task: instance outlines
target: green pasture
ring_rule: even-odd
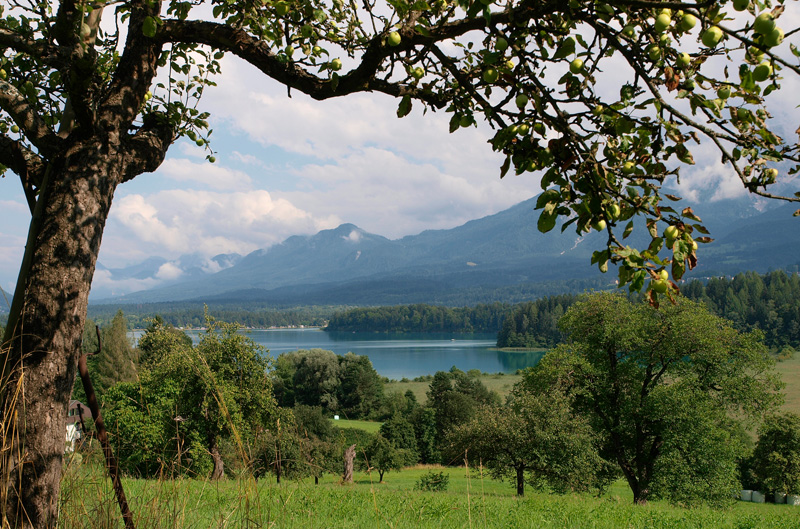
[[[514,374],[482,374],[479,378],[488,389],[496,392],[504,398],[511,390],[515,383],[521,380],[521,376]],[[406,391],[411,390],[420,404],[424,405],[428,399],[426,395],[431,381],[411,381],[391,381],[385,385],[385,392],[399,392],[404,394]]]
[[[543,528],[564,529],[575,528],[612,529],[707,528],[722,529],[761,528],[800,528],[800,507],[736,502],[729,509],[682,508],[655,501],[643,506],[634,506],[622,483],[602,497],[580,494],[561,496],[529,491],[524,498],[516,498],[511,484],[490,480],[477,469],[468,472],[463,468],[442,469],[450,475],[450,486],[446,492],[424,492],[413,490],[416,482],[429,468],[418,467],[385,474],[385,483],[377,483],[377,474],[357,473],[354,485],[340,485],[337,476],[327,476],[316,486],[310,481],[287,481],[277,484],[273,480],[231,479],[218,482],[199,480],[147,480],[127,479],[123,481],[138,527],[145,528],[338,528]],[[123,528],[109,483],[99,467],[86,466],[69,468],[63,480],[60,528]]]

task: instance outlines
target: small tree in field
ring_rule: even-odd
[[[369,470],[373,469],[377,471],[379,476],[379,482],[383,482],[383,477],[386,472],[393,470],[400,471],[404,466],[415,463],[413,453],[406,449],[398,448],[379,433],[373,437],[369,443],[363,449],[363,455],[364,459],[360,460],[362,465],[365,470]]]
[[[560,322],[570,341],[544,356],[535,376],[526,376],[523,384],[540,393],[551,385],[564,388],[573,396],[573,411],[586,417],[602,440],[600,455],[620,470],[632,490],[635,503],[645,503],[653,493],[679,502],[682,486],[695,491],[701,500],[717,502],[720,497],[729,496],[736,485],[736,458],[742,455],[737,430],[744,421],[755,421],[780,403],[782,396],[777,392],[782,386],[773,368],[774,362],[756,333],[742,334],[698,304],[685,300],[656,309],[647,304],[633,304],[618,294],[594,294],[586,297],[571,307]]]
[[[778,492],[792,494],[800,494],[800,418],[795,414],[787,413],[768,417],[758,432],[758,440],[750,461],[749,467],[755,484],[762,490],[770,492]]]
[[[474,464],[484,464],[496,479],[509,479],[515,484],[517,496],[523,496],[526,481],[540,487],[544,486],[560,492],[587,490],[598,485],[597,481],[603,461],[597,456],[596,439],[587,420],[583,417],[573,415],[567,397],[557,391],[535,395],[517,387],[506,405],[501,407],[484,407],[467,423],[457,426],[448,436],[448,451],[451,461],[465,456]]]
[[[797,76],[800,66],[786,59],[799,34],[779,28],[785,8],[768,2],[549,1],[507,0],[367,1],[275,0],[31,0],[0,3],[0,170],[16,173],[31,214],[29,234],[1,347],[2,381],[0,396],[5,428],[3,521],[12,526],[56,526],[66,412],[76,368],[89,293],[103,232],[117,187],[159,167],[174,141],[186,136],[207,149],[210,163],[210,115],[198,105],[203,93],[212,86],[226,52],[248,62],[274,82],[318,100],[374,91],[398,99],[398,117],[408,115],[414,106],[449,112],[452,132],[485,119],[494,130],[490,143],[505,159],[499,174],[540,172],[539,229],[550,232],[561,218],[582,234],[594,229],[608,235],[592,259],[605,272],[609,262],[618,262],[620,284],[647,291],[652,299],[677,294],[676,280],[698,263],[697,243],[711,242],[693,210],[661,202],[679,199],[661,190],[678,175],[680,164],[694,164],[693,142],[703,140],[750,193],[800,202],[790,189],[781,194],[782,172],[795,172],[800,156],[793,132],[776,129],[768,112],[784,102],[770,97],[780,86],[781,76]],[[648,233],[646,247],[634,248],[622,243],[634,228]]]

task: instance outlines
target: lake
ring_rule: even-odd
[[[355,354],[368,356],[377,372],[381,375],[391,379],[412,378],[441,371],[448,371],[453,365],[464,371],[476,368],[483,372],[494,373],[498,372],[511,373],[536,364],[544,353],[538,352],[506,352],[495,350],[496,338],[495,334],[478,334],[362,333],[327,332],[314,328],[302,329],[275,329],[243,331],[255,342],[269,349],[271,356],[275,357],[282,353],[296,350],[317,348],[329,350],[341,355],[351,352]],[[196,342],[203,331],[186,331]]]

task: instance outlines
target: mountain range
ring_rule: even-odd
[[[204,260],[199,256],[185,256],[175,261],[153,258],[129,268],[113,270],[97,268],[113,277],[146,280],[160,273],[168,278],[172,266],[179,272],[167,285],[101,300],[93,285],[93,302],[118,304],[186,301],[212,303],[258,302],[277,305],[340,304],[446,303],[465,298],[481,301],[503,299],[503,291],[522,289],[532,295],[614,284],[614,271],[603,275],[589,263],[592,252],[604,246],[605,234],[594,232],[580,236],[570,227],[560,235],[557,228],[546,235],[537,231],[536,196],[499,213],[448,230],[432,230],[395,240],[369,233],[350,223],[309,236],[292,236],[281,243],[242,257],[231,253]],[[800,219],[791,217],[795,207],[760,203],[747,198],[691,205],[717,241],[702,248],[700,264],[690,276],[732,275],[741,271],[797,267],[800,263]],[[632,238],[631,245],[642,247],[648,242]]]

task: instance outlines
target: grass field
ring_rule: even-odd
[[[517,375],[499,374],[484,374],[479,378],[489,390],[497,391],[503,398],[510,392],[514,384],[521,380],[521,376]],[[426,393],[430,385],[429,381],[422,382],[410,381],[407,382],[393,381],[385,385],[385,392],[397,392],[404,393],[409,390],[413,392],[418,402],[424,405],[427,400]]]
[[[660,502],[651,502],[645,506],[633,506],[624,486],[614,487],[607,496],[576,495],[558,496],[529,491],[522,499],[514,497],[511,484],[490,480],[476,470],[467,473],[463,468],[443,468],[451,477],[447,492],[425,492],[413,490],[415,482],[429,469],[420,467],[385,474],[385,483],[377,483],[377,474],[357,473],[354,485],[340,485],[336,476],[325,476],[318,487],[306,482],[284,480],[279,486],[270,480],[228,480],[214,483],[202,480],[157,481],[128,479],[123,481],[139,528],[343,528],[539,528],[548,529],[591,528],[596,529],[705,528],[722,529],[767,528],[786,529],[800,527],[800,508],[783,505],[736,503],[724,511],[705,508],[682,509]],[[110,488],[100,469],[86,466],[69,470],[63,480],[60,528],[110,529],[123,527]]]
[[[781,375],[786,385],[784,392],[786,398],[784,406],[784,410],[800,414],[800,353],[791,359],[782,361],[777,363],[776,368]]]
[[[377,433],[383,423],[379,422],[358,420],[349,420],[343,419],[335,420],[331,419],[331,423],[335,426],[341,428],[347,428],[360,429],[372,433]]]

